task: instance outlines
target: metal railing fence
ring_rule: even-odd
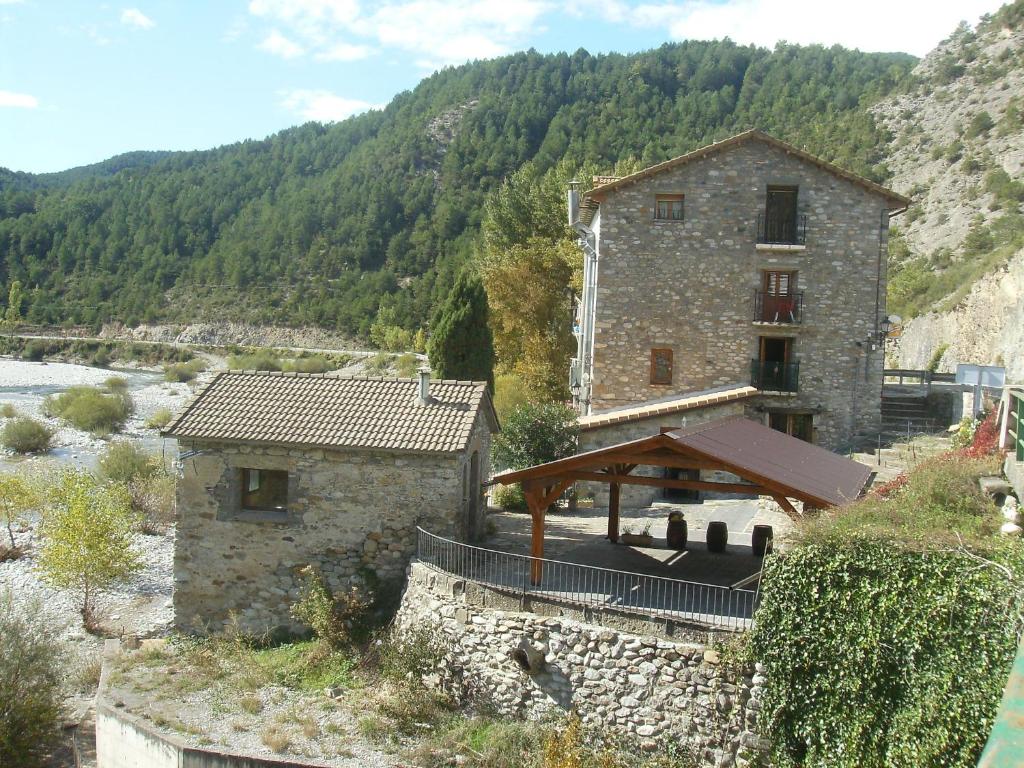
[[[577,606],[640,614],[655,618],[694,622],[716,628],[740,630],[749,628],[760,598],[757,591],[667,578],[546,559],[476,547],[451,540],[418,528],[417,557],[420,562],[430,567],[500,591],[520,596],[533,596]]]
[[[755,290],[754,322],[797,324],[802,323],[803,292],[799,291],[782,294],[773,293],[762,290]]]
[[[772,245],[805,245],[807,233],[807,215],[787,215],[758,213],[757,218],[757,243]]]
[[[760,390],[766,391],[795,392],[799,391],[799,361],[787,363],[779,361],[772,361],[751,359],[751,385]]]

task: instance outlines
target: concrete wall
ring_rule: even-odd
[[[601,233],[594,357],[593,411],[750,380],[750,360],[759,356],[759,336],[792,337],[793,359],[800,361],[800,392],[795,396],[762,397],[761,406],[813,412],[818,443],[831,448],[844,447],[853,433],[874,433],[880,424],[880,400],[883,353],[855,344],[866,341],[876,328],[876,295],[880,298],[879,317],[885,317],[885,262],[878,281],[878,258],[886,249],[887,231],[881,228],[885,203],[879,196],[762,142],[750,141],[609,193],[601,205]],[[806,251],[770,252],[755,248],[757,214],[763,212],[768,184],[799,186],[798,211],[808,217]],[[761,287],[762,270],[797,271],[797,289],[804,292],[804,324],[775,326],[754,323],[754,291]],[[653,206],[658,193],[684,193],[685,221],[654,221]],[[673,349],[673,377],[671,385],[650,385],[649,377],[651,348]]]
[[[661,415],[633,421],[582,430],[579,439],[579,451],[582,452],[610,446],[618,443],[656,435],[665,427],[679,428],[685,426],[694,426],[718,419],[744,415],[745,405],[743,401],[736,401],[668,415]],[[623,485],[620,494],[621,507],[638,507],[649,506],[653,501],[663,498],[661,489],[635,485]],[[595,506],[608,506],[608,484],[580,482],[577,487],[580,494],[593,493]],[[718,472],[702,472],[701,478],[719,481],[735,481],[736,477]],[[636,468],[632,474],[647,476],[660,476],[662,468],[641,466]]]
[[[197,748],[186,745],[176,738],[159,732],[140,719],[113,706],[100,696],[96,706],[96,768],[326,768],[326,763],[304,761],[300,762],[248,756],[209,748]]]
[[[258,633],[279,628],[300,629],[290,618],[289,608],[300,593],[299,569],[310,563],[320,568],[332,590],[345,589],[371,571],[382,580],[400,580],[416,547],[416,526],[459,540],[482,530],[485,508],[469,487],[467,467],[474,451],[479,452],[481,477],[487,478],[490,433],[481,418],[465,454],[427,454],[356,451],[343,452],[219,443],[197,443],[181,447],[198,449],[201,454],[186,460],[177,489],[178,524],[175,547],[174,602],[176,627],[189,631],[219,631],[234,616],[244,631]],[[288,470],[289,501],[287,514],[239,512],[240,468]]]
[[[515,609],[494,593],[414,562],[399,614],[399,626],[432,625],[439,628],[447,642],[448,654],[427,679],[461,698],[488,700],[501,714],[536,719],[576,711],[586,727],[607,736],[621,736],[644,750],[668,745],[688,749],[700,756],[702,765],[721,767],[747,765],[765,750],[765,742],[756,734],[763,680],[758,668],[733,671],[721,662],[718,652],[702,644],[674,641],[581,622],[564,616],[548,617]],[[520,648],[536,659],[531,672],[526,672],[509,657],[511,652]]]

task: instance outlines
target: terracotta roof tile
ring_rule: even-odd
[[[580,430],[586,430],[663,415],[677,413],[697,409],[748,398],[758,393],[757,389],[748,385],[739,385],[730,389],[689,393],[672,399],[643,403],[633,406],[591,414],[580,419]]]
[[[166,428],[163,434],[177,438],[265,443],[332,448],[388,449],[421,452],[455,452],[465,448],[478,413],[484,408],[493,430],[498,428],[485,383],[464,381],[431,381],[431,402],[424,404],[418,400],[418,381],[411,379],[360,378],[329,375],[230,371],[217,374]]]

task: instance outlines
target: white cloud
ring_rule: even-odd
[[[8,91],[0,90],[0,108],[5,107],[15,108],[36,109],[39,105],[38,99],[32,95]]]
[[[120,18],[121,23],[128,26],[132,26],[141,29],[152,29],[156,23],[137,8],[128,8],[122,10]]]
[[[727,36],[737,42],[772,47],[780,40],[802,44],[837,44],[868,51],[903,51],[922,56],[951,33],[961,19],[974,23],[980,15],[998,10],[1002,0],[906,0],[902,3],[893,3],[888,0],[862,0],[856,3],[824,2],[818,0],[745,0],[643,3],[631,4],[616,0],[590,5],[607,21],[641,27],[664,27],[672,39],[719,39]]]
[[[258,48],[285,59],[290,59],[303,55],[304,51],[303,47],[283,35],[275,29],[259,44]]]
[[[423,66],[432,67],[497,56],[511,51],[527,42],[530,35],[544,30],[538,23],[543,15],[555,7],[546,0],[508,0],[499,4],[489,0],[395,0],[363,9],[356,0],[250,0],[249,13],[283,27],[321,60],[351,60],[371,55],[373,44],[407,53]]]
[[[356,99],[349,99],[325,90],[310,90],[298,89],[284,93],[281,103],[284,107],[308,120],[327,122],[339,121],[370,109],[377,109],[381,106]]]
[[[363,45],[355,45],[347,43],[338,43],[327,49],[316,54],[315,58],[322,61],[354,61],[366,58],[373,52],[369,46]]]

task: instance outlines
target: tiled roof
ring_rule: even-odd
[[[229,371],[218,374],[165,429],[163,434],[178,438],[331,448],[381,449],[420,452],[455,452],[465,449],[478,413],[483,409],[494,430],[498,427],[485,383],[465,381],[431,381],[430,386],[431,402],[420,403],[417,380],[347,377],[324,374],[278,373]]]
[[[643,403],[639,405],[591,414],[580,418],[580,430],[588,430],[611,425],[708,407],[747,398],[757,394],[758,390],[748,385],[744,385],[731,388],[696,392],[670,399]]]

